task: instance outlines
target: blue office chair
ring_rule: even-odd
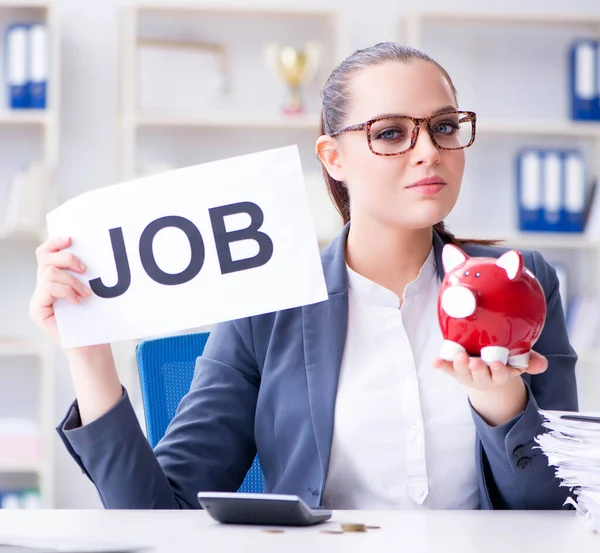
[[[143,341],[136,348],[136,355],[146,422],[148,440],[153,448],[160,441],[173,417],[182,398],[189,390],[194,373],[196,358],[202,354],[208,338],[209,332],[180,335]],[[262,493],[264,489],[264,481],[258,457],[256,457],[238,492]]]

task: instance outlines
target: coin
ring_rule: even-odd
[[[366,527],[364,524],[360,523],[345,523],[341,524],[342,531],[347,532],[366,532]]]

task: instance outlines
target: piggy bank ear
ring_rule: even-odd
[[[468,256],[460,249],[456,246],[451,244],[447,244],[443,247],[442,254],[442,261],[445,272],[449,272],[467,260]]]
[[[496,260],[496,265],[502,268],[506,271],[507,275],[510,280],[513,280],[516,276],[522,269],[523,265],[522,257],[520,253],[516,250],[512,250],[505,253]]]

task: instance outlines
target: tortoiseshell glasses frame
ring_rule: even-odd
[[[439,150],[458,150],[466,148],[472,145],[475,139],[476,131],[476,123],[477,117],[476,112],[452,110],[423,118],[419,118],[400,115],[394,116],[384,116],[372,119],[366,122],[349,126],[329,134],[329,136],[334,137],[346,132],[366,131],[369,148],[373,154],[383,156],[390,156],[401,155],[413,149],[416,144],[421,126],[425,125],[432,141]],[[411,136],[411,142],[409,147],[401,151],[393,153],[384,153],[378,152],[373,148],[371,134],[371,128],[374,123],[384,120],[393,118],[412,120],[414,127]],[[471,138],[467,144],[456,147],[446,147],[439,144],[435,137],[430,125],[431,121],[445,115],[457,115],[460,123],[470,122],[471,126]]]

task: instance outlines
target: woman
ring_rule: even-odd
[[[436,316],[436,302],[443,270],[440,260],[443,243],[456,243],[469,255],[499,256],[504,250],[489,244],[456,240],[441,223],[456,203],[464,170],[464,153],[475,137],[475,113],[458,111],[455,89],[446,71],[421,52],[390,42],[353,53],[331,74],[322,92],[322,134],[315,145],[332,197],[347,223],[342,233],[321,253],[330,299],[317,304],[218,324],[198,362],[194,381],[163,441],[152,451],[139,426],[129,400],[118,379],[109,345],[67,350],[77,398],[58,430],[68,450],[95,484],[106,508],[194,508],[198,490],[237,490],[258,451],[268,492],[298,494],[311,505],[338,509],[387,508],[483,509],[560,509],[567,496],[533,439],[544,430],[538,408],[576,410],[575,354],[568,341],[555,272],[538,252],[523,252],[525,263],[537,276],[546,292],[547,322],[525,372],[495,362],[489,367],[480,359],[461,354],[451,363],[438,359],[442,338]],[[31,304],[31,317],[58,340],[52,305],[57,297],[80,303],[92,293],[65,269],[85,274],[85,268],[66,250],[70,240],[51,239],[38,249],[39,278]]]

